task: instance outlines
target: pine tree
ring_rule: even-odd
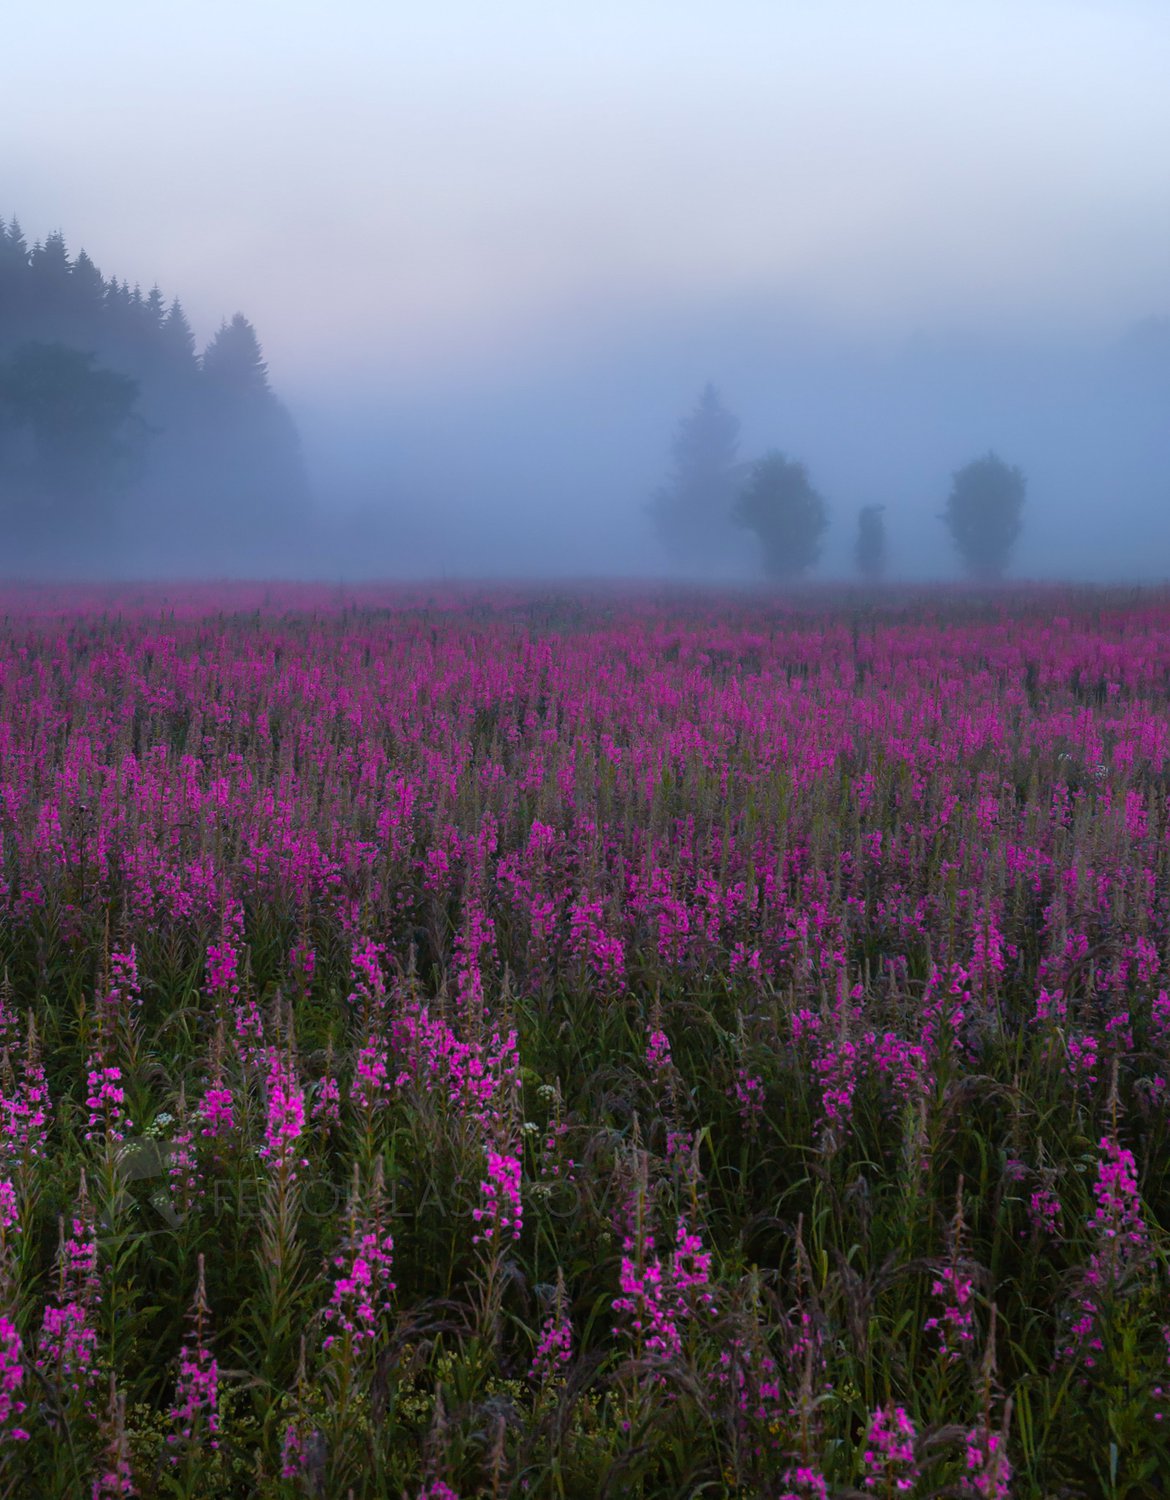
[[[14,217],[6,229],[0,219],[0,345],[8,344],[19,336],[27,320],[28,310],[28,248],[18,222]]]
[[[308,491],[295,423],[272,391],[256,331],[242,313],[225,322],[199,361],[190,324],[177,297],[168,304],[157,285],[146,294],[113,275],[107,280],[83,250],[71,264],[63,234],[55,232],[29,250],[16,219],[0,226],[0,365],[5,370],[5,431],[0,431],[0,497],[9,557],[23,535],[29,558],[65,559],[50,530],[64,521],[88,563],[119,553],[119,535],[132,542],[140,558],[173,559],[177,544],[194,567],[238,570],[276,559],[281,539],[291,561],[301,523],[310,512]],[[128,389],[119,380],[130,380],[141,400],[121,423],[115,422],[117,402]],[[77,423],[67,415],[73,401]]]
[[[18,221],[14,216],[5,230],[4,222],[0,219],[0,271],[21,270],[27,269],[29,251]]]
[[[671,475],[655,496],[649,510],[663,545],[676,563],[706,570],[713,562],[727,557],[735,542],[729,519],[741,468],[737,464],[739,421],[724,408],[715,385],[707,383],[694,410],[679,424],[671,448],[673,463]]]
[[[160,288],[155,284],[145,300],[143,311],[144,320],[151,333],[156,335],[161,331],[166,314],[166,305]]]
[[[886,544],[884,523],[882,517],[885,507],[881,505],[867,505],[860,510],[858,520],[858,532],[855,549],[855,559],[858,570],[862,577],[870,581],[877,581],[884,573],[886,558]]]
[[[266,366],[255,330],[242,313],[236,313],[230,322],[224,322],[203,354],[201,366],[205,380],[210,387],[238,398],[263,398],[271,395]]]
[[[196,340],[178,297],[172,301],[163,320],[161,330],[161,343],[166,352],[172,368],[179,373],[194,372],[197,368]]]
[[[85,315],[95,318],[100,315],[104,300],[105,284],[99,270],[86,252],[81,250],[72,266],[71,279],[73,290],[73,304]]]

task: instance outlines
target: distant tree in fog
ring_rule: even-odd
[[[151,440],[135,477],[134,465],[113,466],[100,485],[107,524],[85,554],[92,565],[124,557],[126,541],[148,554],[198,570],[241,570],[268,563],[296,546],[297,529],[309,510],[308,488],[295,424],[271,388],[256,331],[241,313],[224,323],[199,359],[193,331],[179,302],[103,275],[83,250],[71,262],[63,235],[56,231],[30,248],[17,222],[0,223],[0,363],[24,346],[54,347],[49,385],[74,379],[86,410],[99,389],[114,391],[105,377],[124,377],[136,388]],[[10,516],[16,508],[33,528],[38,515],[46,527],[56,506],[28,505],[29,493],[63,495],[70,475],[83,508],[97,451],[67,434],[46,407],[34,418],[27,406],[14,418],[10,400],[6,445],[0,456],[0,504]],[[51,561],[58,539],[51,529],[42,536],[25,535],[25,551]],[[10,534],[6,550],[10,565],[21,549]],[[79,362],[94,356],[85,379]]]
[[[746,483],[736,503],[733,515],[738,524],[755,532],[759,540],[765,571],[770,578],[785,580],[798,578],[819,559],[822,536],[828,527],[828,513],[824,500],[812,486],[805,465],[773,449],[752,466]]]
[[[237,312],[230,322],[223,323],[204,353],[202,361],[203,375],[210,386],[246,400],[267,397],[270,393],[266,366],[255,330],[243,314]]]
[[[876,581],[882,577],[886,563],[886,542],[884,522],[882,516],[885,506],[878,504],[871,504],[861,508],[858,519],[858,532],[855,548],[855,559],[858,571],[865,580]]]
[[[743,467],[737,463],[739,422],[723,405],[716,387],[708,382],[692,412],[680,422],[671,446],[672,468],[667,480],[656,493],[649,509],[660,539],[674,562],[704,571],[730,553],[734,538],[730,517]]]
[[[64,528],[67,540],[90,539],[108,524],[113,497],[136,475],[148,432],[136,409],[140,387],[132,378],[97,366],[95,357],[63,345],[28,342],[0,363],[0,514],[9,537],[56,540]]]
[[[946,522],[969,576],[985,580],[999,579],[1006,570],[1013,546],[1021,529],[1027,479],[1019,468],[1008,465],[992,451],[955,472],[946,509],[941,518]]]

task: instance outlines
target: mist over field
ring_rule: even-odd
[[[763,576],[757,539],[743,530],[707,555],[671,556],[647,509],[669,469],[672,438],[709,381],[740,425],[737,476],[772,449],[805,466],[830,521],[809,578],[850,577],[860,507],[883,505],[887,577],[959,577],[963,563],[939,517],[956,470],[992,450],[1026,478],[1026,500],[1009,567],[1014,576],[1152,580],[1170,569],[1170,331],[1168,161],[1150,145],[1170,135],[1163,71],[1170,17],[1150,3],[962,7],[734,4],[716,19],[703,5],[599,6],[574,19],[525,3],[494,19],[459,3],[438,19],[355,4],[232,7],[218,1],[167,18],[167,87],[158,86],[150,6],[124,4],[113,27],[80,3],[17,25],[20,58],[0,122],[0,213],[19,222],[37,293],[0,287],[0,490],[7,541],[0,571],[12,574],[400,576]],[[54,438],[31,408],[27,374],[4,396],[3,356],[28,339],[66,343],[139,383],[129,462],[75,467],[72,497],[33,460]],[[285,417],[209,397],[201,360],[241,308]],[[187,366],[160,377],[148,345],[177,297]],[[54,300],[52,274],[69,272],[68,295]],[[118,495],[102,513],[86,494]]]
[[[957,577],[960,562],[939,518],[954,469],[993,446],[1026,471],[1029,496],[1012,572],[1034,578],[1155,579],[1170,573],[1170,324],[1131,329],[1114,337],[1012,347],[967,337],[907,340],[894,347],[852,347],[805,332],[772,331],[763,316],[756,327],[718,321],[688,332],[677,324],[626,337],[455,389],[388,388],[383,396],[296,401],[318,492],[338,511],[339,568],[370,576],[379,559],[345,558],[342,538],[389,524],[387,568],[392,574],[652,575],[671,570],[645,509],[668,464],[671,433],[710,375],[742,425],[740,452],[750,457],[775,444],[805,461],[831,512],[819,576],[851,577],[857,510],[868,502],[886,505],[891,575],[914,579]],[[707,578],[758,577],[759,564],[746,536],[741,564],[708,569]]]
[[[59,2],[5,15],[0,76],[0,1500],[473,1500],[860,1500],[1149,1500],[1170,1468],[1170,11],[1164,0],[589,0],[589,4],[271,0]]]

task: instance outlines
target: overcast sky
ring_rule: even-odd
[[[350,0],[57,1],[7,12],[0,75],[0,214],[18,213],[31,239],[59,226],[106,271],[181,295],[202,339],[239,306],[252,318],[286,387],[371,364],[393,377],[427,379],[535,349],[566,347],[629,320],[763,308],[855,335],[995,324],[1096,330],[1166,309],[1170,242],[1170,9],[1164,0],[949,0],[945,3],[634,0],[435,0],[429,5]]]

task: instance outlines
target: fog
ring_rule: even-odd
[[[709,555],[680,564],[663,548],[647,507],[670,470],[672,441],[709,381],[739,423],[739,465],[777,449],[804,465],[831,518],[813,578],[851,578],[859,509],[882,505],[890,579],[956,578],[961,564],[941,518],[955,470],[990,450],[1025,473],[1028,488],[1012,577],[1151,580],[1170,574],[1170,159],[1169,10],[1153,0],[990,0],[942,8],[920,0],[637,4],[386,7],[355,0],[158,7],[126,0],[112,14],[65,0],[10,21],[14,56],[0,119],[0,214],[19,216],[28,245],[0,250],[0,575],[411,577],[760,577],[758,540],[742,529]],[[61,431],[4,364],[27,341],[93,353],[97,368],[136,381],[139,403],[117,428]],[[87,396],[98,388],[57,361],[52,381]]]
[[[939,333],[878,342],[778,324],[765,312],[740,312],[735,318],[683,319],[596,341],[459,383],[415,390],[388,382],[382,389],[296,395],[316,495],[327,497],[333,568],[343,576],[666,575],[749,578],[760,574],[752,539],[745,534],[740,568],[672,568],[651,525],[646,506],[669,466],[671,433],[710,379],[741,423],[740,458],[749,461],[775,446],[805,462],[830,511],[818,577],[850,578],[858,510],[868,503],[884,504],[891,578],[958,577],[961,564],[940,517],[956,468],[992,449],[1024,471],[1028,482],[1023,528],[1011,565],[1015,577],[1153,580],[1170,575],[1170,321],[1101,334],[1022,339]]]

